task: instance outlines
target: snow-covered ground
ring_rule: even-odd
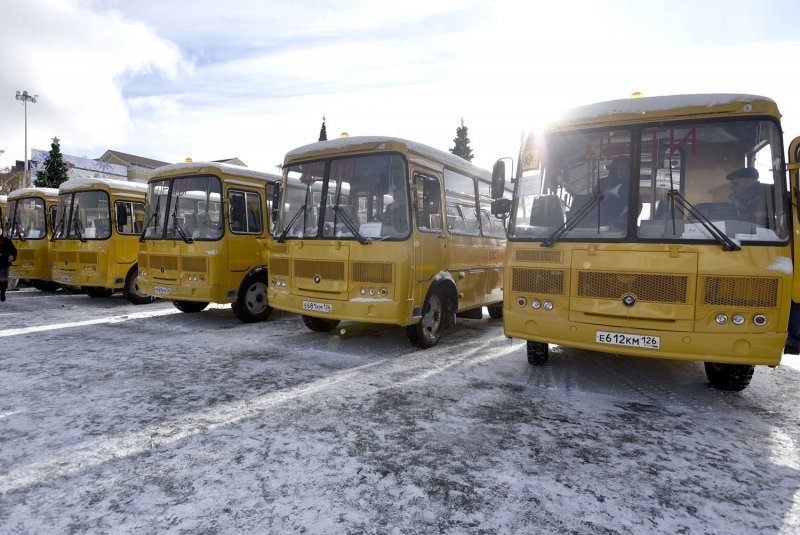
[[[750,388],[741,393],[725,393],[708,388],[702,364],[631,358],[555,348],[546,368],[528,366],[523,341],[506,339],[498,320],[461,320],[434,349],[419,350],[408,343],[401,328],[347,323],[334,336],[309,332],[297,316],[275,312],[267,323],[244,325],[224,306],[196,314],[180,314],[168,301],[135,307],[119,296],[106,299],[22,289],[0,306],[0,533],[593,533],[800,533],[800,359],[787,356],[781,368],[758,368]]]

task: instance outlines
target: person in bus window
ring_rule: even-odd
[[[629,158],[612,160],[608,175],[598,181],[598,191],[603,194],[603,198],[599,205],[600,211],[600,224],[622,229],[627,227],[629,187]]]
[[[8,280],[10,265],[13,262],[17,255],[17,250],[11,239],[5,237],[3,234],[2,228],[0,228],[0,301],[6,301],[6,293],[8,286]]]
[[[770,192],[770,186],[759,182],[759,174],[756,169],[744,167],[725,175],[731,187],[730,200],[736,212],[738,219],[769,227],[768,220]]]
[[[404,234],[408,232],[408,209],[405,189],[402,185],[398,185],[393,188],[392,192],[393,202],[387,206],[383,215],[383,224],[393,227],[396,234]]]

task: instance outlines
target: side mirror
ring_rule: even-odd
[[[492,176],[491,199],[500,199],[503,197],[505,185],[505,162],[502,160],[497,160],[493,167]]]
[[[505,198],[500,198],[492,201],[491,206],[491,212],[495,217],[502,218],[506,218],[510,214],[512,205],[512,200]]]
[[[128,213],[124,204],[117,204],[116,209],[116,221],[118,228],[122,228],[126,226],[128,221]]]

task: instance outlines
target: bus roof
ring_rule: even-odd
[[[284,166],[303,159],[328,157],[333,154],[351,154],[380,151],[389,151],[408,152],[422,157],[432,162],[440,163],[445,167],[488,180],[491,176],[490,172],[448,152],[442,151],[423,144],[395,137],[377,136],[356,136],[318,142],[295,148],[286,154]]]
[[[744,94],[687,94],[681,95],[630,98],[596,103],[569,109],[560,118],[549,125],[547,130],[563,130],[586,126],[613,125],[623,123],[638,123],[681,118],[717,116],[741,116],[766,115],[781,118],[775,102],[767,97]]]
[[[46,197],[56,198],[57,199],[59,191],[57,188],[35,187],[31,187],[27,188],[21,188],[11,191],[8,195],[8,199],[15,199],[31,197],[40,195]]]
[[[191,174],[197,175],[202,174],[224,174],[255,179],[260,181],[269,182],[278,182],[282,178],[277,174],[268,173],[253,170],[239,166],[216,162],[192,162],[190,163],[180,163],[162,166],[152,170],[149,174],[148,180],[159,178]]]
[[[83,189],[89,189],[96,188],[135,192],[136,193],[147,193],[147,185],[143,183],[110,179],[83,177],[69,179],[59,186],[59,193]]]

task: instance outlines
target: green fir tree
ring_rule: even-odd
[[[44,187],[57,188],[68,179],[68,169],[63,159],[58,138],[54,137],[52,141],[51,148],[47,159],[44,163],[44,169],[37,172],[37,177],[34,183],[35,187]]]
[[[326,141],[327,139],[327,133],[325,121],[325,116],[323,116],[322,120],[322,124],[319,135],[319,140],[317,141]]]
[[[461,118],[460,127],[457,127],[456,136],[454,139],[455,146],[453,148],[449,149],[451,153],[464,159],[471,162],[474,156],[472,150],[469,145],[470,141],[468,135],[468,127],[465,126],[463,118]]]

